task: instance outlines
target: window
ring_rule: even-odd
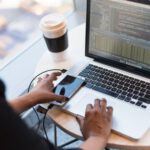
[[[66,16],[70,15],[73,12],[74,8],[74,4],[73,0],[12,0],[0,0],[0,68],[5,64],[11,60],[20,53],[21,53],[26,45],[33,40],[38,36],[40,32],[38,26],[41,17],[49,13],[58,12],[63,14]]]

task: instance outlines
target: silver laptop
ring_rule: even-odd
[[[87,13],[86,36],[86,56],[93,58],[93,61],[82,61],[81,63],[77,64],[66,73],[67,74],[80,77],[85,79],[86,83],[85,87],[81,88],[63,108],[64,109],[74,114],[79,114],[83,116],[85,115],[85,111],[86,105],[90,103],[93,104],[96,98],[106,98],[108,105],[114,107],[112,130],[131,139],[136,140],[140,139],[150,127],[150,6],[145,4],[131,2],[124,0],[87,0]]]

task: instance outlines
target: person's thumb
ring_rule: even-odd
[[[66,102],[67,98],[65,96],[61,95],[59,95],[53,94],[51,97],[52,100],[55,101],[59,101]]]
[[[76,119],[79,124],[81,131],[83,129],[84,121],[84,117],[80,116],[81,115],[76,115]]]

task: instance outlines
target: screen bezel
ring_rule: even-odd
[[[86,36],[85,40],[86,38],[85,47],[85,56],[92,58],[96,61],[115,67],[125,70],[129,72],[130,72],[140,75],[150,78],[150,71],[148,71],[141,69],[125,64],[118,62],[114,60],[110,60],[110,59],[95,55],[90,53],[89,48],[90,32],[90,16],[91,0],[87,0],[87,6],[86,10],[87,8],[86,17]]]

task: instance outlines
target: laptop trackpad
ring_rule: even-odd
[[[137,139],[141,138],[146,131],[149,127],[150,123],[148,120],[149,120],[148,115],[145,115],[146,111],[146,110],[133,105],[123,101],[117,99],[102,93],[84,87],[62,108],[74,114],[78,114],[84,116],[85,114],[86,105],[90,103],[90,104],[94,104],[94,100],[96,99],[100,99],[105,98],[107,101],[108,106],[112,106],[114,108],[113,115],[113,122],[112,129],[120,134],[124,135],[133,139]]]

